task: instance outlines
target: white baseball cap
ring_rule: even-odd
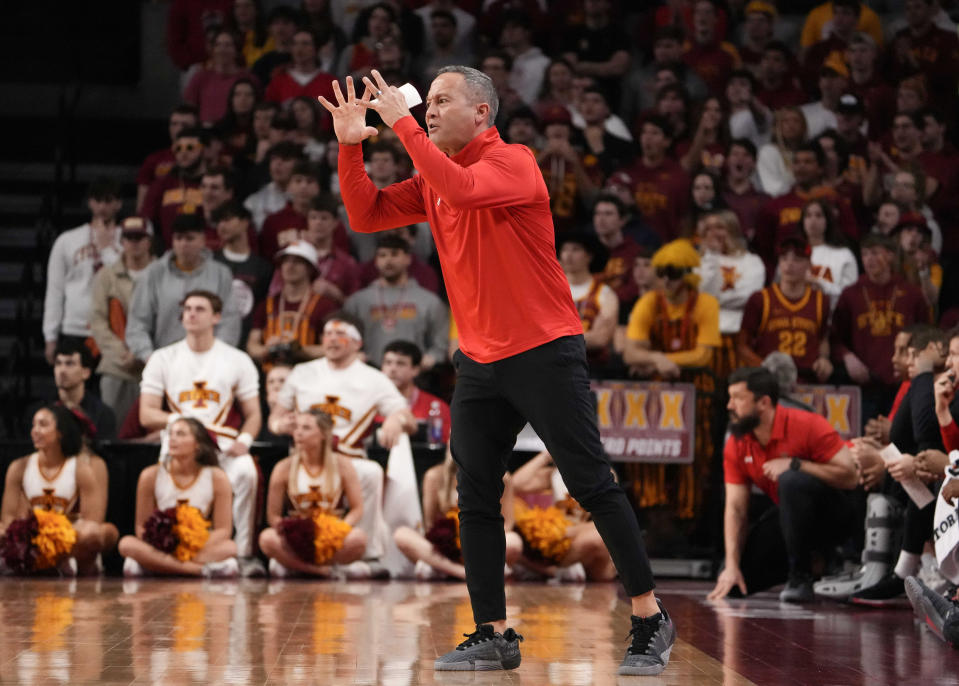
[[[298,257],[306,261],[312,268],[316,272],[318,272],[318,255],[314,246],[305,240],[299,239],[294,241],[275,254],[274,260],[277,262],[281,261],[283,257],[291,255]]]

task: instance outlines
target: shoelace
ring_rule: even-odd
[[[466,640],[457,646],[457,650],[463,650],[477,644],[492,640],[495,636],[491,626],[487,625],[483,625],[471,634],[463,633]]]
[[[631,644],[628,650],[630,654],[645,654],[654,635],[659,628],[659,624],[652,625],[642,621],[642,623],[634,623],[627,637],[627,641],[632,638]]]

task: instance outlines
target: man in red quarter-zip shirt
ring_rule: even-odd
[[[360,99],[348,77],[346,97],[334,82],[337,105],[319,98],[332,115],[340,149],[338,168],[342,196],[354,231],[371,232],[427,221],[431,226],[444,274],[448,274],[447,291],[459,333],[460,350],[453,359],[459,373],[452,403],[451,449],[457,464],[462,549],[476,628],[457,649],[435,660],[435,670],[513,669],[520,665],[519,635],[507,628],[503,574],[505,547],[499,501],[503,490],[502,476],[518,432],[528,420],[546,445],[573,496],[592,516],[632,600],[632,642],[619,669],[619,674],[659,674],[665,667],[676,635],[671,619],[654,597],[652,575],[636,519],[623,491],[614,482],[601,444],[591,399],[582,327],[556,254],[548,193],[532,152],[526,146],[505,144],[493,126],[499,101],[489,76],[468,67],[452,66],[441,69],[426,98],[428,134],[412,118],[403,95],[374,70]],[[365,123],[366,109],[374,109],[402,142],[419,175],[378,190],[366,175],[360,143],[377,131]]]

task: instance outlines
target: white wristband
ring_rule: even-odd
[[[243,432],[236,438],[236,442],[244,445],[248,450],[255,439],[247,432]]]

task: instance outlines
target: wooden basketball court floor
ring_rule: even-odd
[[[676,623],[679,635],[668,669],[659,677],[617,677],[615,672],[625,646],[629,609],[613,584],[556,585],[541,583],[511,583],[506,596],[515,627],[524,635],[522,667],[512,672],[484,673],[433,672],[433,659],[456,644],[472,622],[464,584],[456,583],[372,582],[129,580],[113,578],[82,580],[0,578],[0,682],[7,684],[383,684],[389,686],[421,684],[500,684],[598,686],[610,684],[819,684],[907,684],[917,686],[959,683],[959,653],[942,644],[927,630],[914,624],[909,606],[872,611],[824,602],[801,608],[779,605],[775,592],[711,605],[705,599],[708,583],[664,581],[658,590]]]

